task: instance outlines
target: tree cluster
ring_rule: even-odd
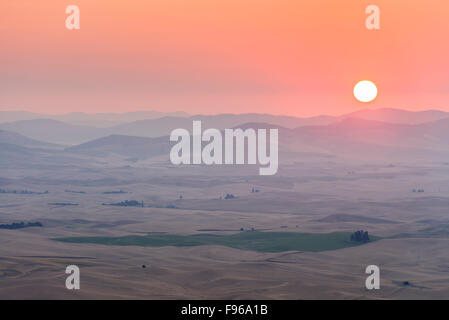
[[[368,231],[360,230],[351,234],[350,240],[354,242],[360,242],[365,243],[370,241]]]

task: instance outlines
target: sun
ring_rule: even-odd
[[[372,81],[366,80],[362,80],[364,81],[359,81],[355,86],[353,92],[356,99],[361,102],[370,102],[374,100],[377,96],[378,91],[376,86]]]

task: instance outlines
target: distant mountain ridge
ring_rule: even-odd
[[[391,123],[404,124],[420,124],[444,119],[449,117],[449,112],[447,112],[436,110],[414,111],[415,112],[398,109],[388,108],[382,108],[380,109],[365,109],[346,114],[339,117],[340,119],[349,118],[361,118],[359,119],[378,121]]]
[[[306,125],[323,124],[349,117],[355,117],[367,120],[374,120],[386,122],[409,124],[415,124],[429,122],[443,119],[449,117],[449,112],[438,110],[412,111],[390,108],[380,108],[378,109],[363,109],[337,116],[322,115],[307,117],[286,116],[278,115],[254,113],[239,114],[193,115],[181,111],[173,112],[165,112],[149,110],[120,113],[100,113],[90,114],[82,112],[76,112],[54,115],[37,113],[26,111],[0,111],[0,123],[20,121],[24,120],[49,119],[66,122],[71,124],[93,126],[97,121],[100,127],[110,127],[120,124],[143,120],[149,120],[167,117],[178,117],[182,118],[193,117],[201,117],[208,118],[216,116],[228,117],[237,116],[241,118],[256,122],[264,122],[267,118],[274,117],[283,122],[281,125],[288,127],[302,126],[301,122],[306,122]]]
[[[64,114],[59,114],[55,115],[35,113],[26,111],[0,111],[0,123],[20,121],[26,120],[47,119],[61,121],[74,125],[82,125],[102,128],[109,127],[123,123],[146,119],[154,119],[166,116],[186,117],[191,116],[187,113],[183,112],[163,112],[150,110],[148,111],[139,111],[120,113],[101,113],[91,114],[80,112],[75,112]]]
[[[64,150],[71,153],[77,153],[99,157],[113,153],[132,158],[138,159],[142,159],[163,154],[168,154],[170,147],[170,142],[168,137],[153,138],[119,135],[109,135],[111,136],[104,137],[75,146],[67,148]]]
[[[246,129],[275,128],[279,129],[279,154],[290,154],[292,159],[302,160],[306,155],[335,156],[347,160],[357,159],[367,161],[375,160],[384,161],[411,161],[418,160],[447,162],[449,158],[449,118],[426,123],[414,124],[399,124],[348,117],[325,125],[312,125],[289,128],[270,123],[258,122],[249,122],[235,125],[231,127]],[[19,163],[26,163],[27,159],[49,157],[94,157],[99,158],[114,154],[124,157],[124,160],[136,161],[158,156],[164,156],[168,159],[171,146],[175,143],[169,142],[169,137],[171,118],[166,118],[167,123],[155,121],[159,126],[156,131],[165,126],[167,134],[159,137],[147,137],[118,134],[114,133],[106,136],[100,136],[80,144],[65,148],[28,138],[17,133],[0,130],[0,144],[2,144],[2,161],[13,161]],[[177,126],[192,131],[192,118],[181,120],[175,117]],[[61,136],[67,128],[67,123],[57,122],[61,126]],[[55,120],[46,120],[40,125],[44,129]],[[102,131],[94,133],[99,135],[104,134],[104,129],[93,128]],[[231,122],[236,119],[230,116]],[[203,130],[209,126],[204,124]],[[69,125],[72,131],[74,126]],[[213,118],[214,121],[221,118]]]
[[[226,129],[249,123],[265,123],[290,129],[301,127],[336,125],[347,119],[356,119],[400,125],[427,125],[434,126],[433,131],[437,130],[436,127],[442,126],[441,130],[445,130],[444,125],[438,125],[439,121],[444,124],[445,119],[449,119],[449,113],[435,110],[415,112],[389,108],[372,110],[366,109],[337,117],[329,116],[319,116],[307,118],[300,118],[289,116],[281,116],[266,114],[228,114],[187,116],[183,117],[175,116],[165,116],[153,119],[146,119],[123,123],[110,127],[102,128],[83,125],[77,125],[51,119],[42,119],[24,120],[12,122],[0,123],[0,129],[18,133],[25,136],[50,143],[70,145],[76,145],[107,136],[118,135],[148,137],[154,138],[169,135],[172,130],[178,128],[191,129],[193,120],[202,120],[203,129],[209,128]],[[359,122],[367,125],[369,122]],[[370,122],[369,127],[374,125]]]

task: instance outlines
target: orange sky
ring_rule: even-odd
[[[185,111],[191,113],[236,113],[253,112],[307,116],[319,114],[339,114],[363,108],[391,107],[418,110],[431,108],[449,111],[449,2],[440,0],[306,0],[94,0],[0,0],[0,110],[25,110],[48,113],[85,112],[122,112],[149,109],[164,111]],[[354,100],[352,90],[356,81],[369,78],[379,86],[379,96],[373,103],[363,104]],[[370,31],[365,28],[365,6],[376,3],[381,9],[381,31]],[[81,13],[81,30],[70,31],[65,28],[65,7],[71,4],[79,5]]]

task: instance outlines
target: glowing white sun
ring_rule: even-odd
[[[355,86],[353,92],[356,99],[362,102],[368,102],[372,101],[377,97],[377,93],[378,93],[376,85],[371,81],[365,80],[358,82]]]

